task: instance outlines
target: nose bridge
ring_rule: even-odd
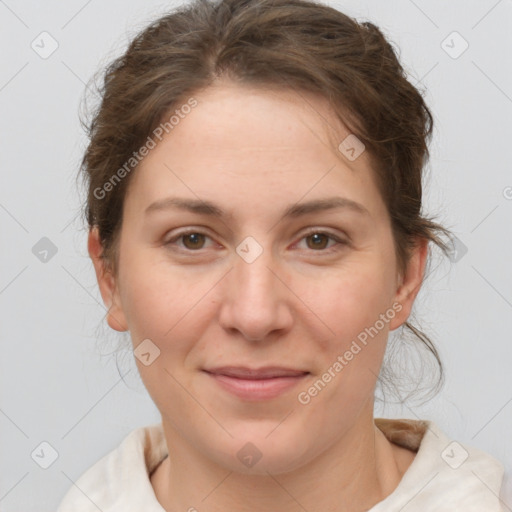
[[[269,270],[273,267],[271,257],[261,255],[254,261],[249,263],[241,258],[236,264],[235,269],[235,274],[237,282],[241,289],[251,295],[255,295],[252,299],[257,299],[261,297],[270,297],[272,291],[276,291],[275,280],[274,274]]]
[[[262,339],[272,330],[284,328],[290,324],[292,316],[287,306],[286,293],[286,288],[275,275],[277,271],[271,248],[265,247],[251,237],[247,237],[236,248],[236,253],[234,257],[233,269],[229,274],[230,283],[223,298],[223,311],[220,319],[226,328],[235,328],[251,339]]]
[[[235,266],[233,274],[234,284],[236,291],[236,295],[239,300],[244,300],[244,297],[252,302],[254,306],[262,306],[267,305],[277,298],[279,286],[273,271],[271,271],[275,265],[273,258],[271,247],[265,247],[253,237],[249,236],[244,239],[236,248]]]

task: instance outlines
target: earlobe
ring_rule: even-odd
[[[427,257],[428,247],[428,240],[422,238],[416,245],[412,251],[404,277],[399,276],[397,289],[395,295],[394,302],[401,304],[401,308],[390,323],[390,331],[396,329],[406,322],[410,314],[416,297],[419,292],[423,280]]]
[[[116,331],[123,332],[128,330],[124,313],[120,304],[120,299],[117,288],[115,278],[110,271],[106,267],[104,259],[101,257],[103,249],[99,236],[98,227],[94,227],[89,231],[88,242],[88,252],[93,263],[98,284],[103,301],[107,309],[106,315],[109,326]]]

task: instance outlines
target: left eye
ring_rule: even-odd
[[[306,240],[307,248],[312,248],[315,250],[321,249],[326,249],[326,243],[330,240],[336,242],[332,245],[346,245],[346,242],[334,235],[329,233],[318,231],[314,231],[306,234],[301,240]],[[333,246],[331,245],[327,250],[322,252],[330,252]],[[310,240],[311,244],[307,243],[308,240]]]

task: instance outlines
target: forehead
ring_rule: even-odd
[[[328,143],[346,137],[349,133],[346,127],[335,117],[326,100],[320,96],[305,92],[299,92],[292,89],[258,88],[242,85],[235,85],[228,82],[211,87],[196,95],[197,106],[172,130],[176,143],[185,142],[189,146],[215,151],[229,150],[240,153],[264,151],[277,153],[285,151],[304,152],[334,150]]]
[[[280,89],[267,90],[223,83],[192,96],[198,104],[189,110],[140,163],[130,184],[138,193],[132,195],[138,209],[145,209],[150,203],[169,195],[185,195],[196,198],[209,198],[217,202],[227,196],[234,200],[236,195],[254,196],[259,194],[266,204],[297,201],[306,193],[310,199],[338,192],[355,200],[371,202],[378,201],[368,157],[364,152],[354,161],[350,161],[338,151],[336,143],[351,134],[333,114],[326,100],[315,95]]]

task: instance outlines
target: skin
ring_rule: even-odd
[[[296,510],[365,511],[394,491],[416,454],[389,442],[373,422],[374,391],[389,333],[406,321],[422,282],[428,242],[419,241],[403,277],[398,273],[388,212],[375,184],[367,152],[351,163],[329,141],[341,141],[349,134],[321,97],[291,91],[265,90],[221,82],[194,96],[199,104],[145,157],[135,172],[125,200],[118,273],[115,277],[104,268],[96,229],[91,229],[88,244],[111,329],[130,332],[134,348],[147,337],[160,349],[160,355],[149,367],[136,360],[143,382],[159,410],[170,455],[150,477],[157,499],[166,510],[239,511]],[[303,383],[273,399],[258,402],[242,400],[225,391],[200,369],[228,364],[252,366],[280,365],[310,372]],[[306,406],[298,402],[297,393],[309,389],[362,332],[395,304],[402,308]],[[342,209],[312,213],[293,219],[281,219],[287,205],[332,196],[346,197],[363,205],[370,212],[366,216]],[[222,219],[175,209],[143,215],[149,203],[170,196],[213,201],[233,216]],[[248,264],[235,250],[246,236],[252,236],[264,251],[254,262]],[[240,462],[236,453],[249,441],[263,454],[251,469]],[[348,245],[337,245],[333,239],[305,235],[307,227],[348,240]],[[176,238],[173,245],[164,245],[190,226],[206,238]]]

